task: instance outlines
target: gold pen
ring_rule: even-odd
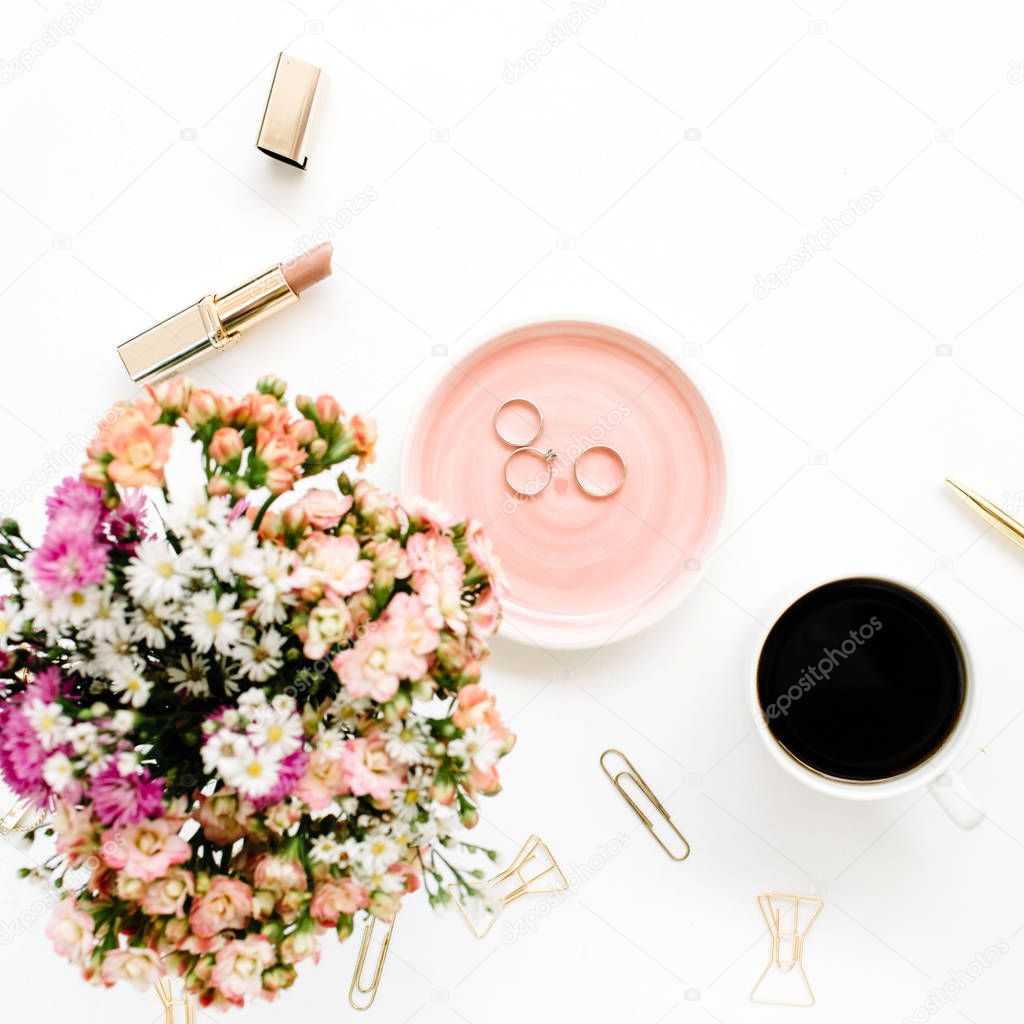
[[[1019,546],[1024,547],[1024,525],[1010,515],[1003,509],[974,491],[947,477],[945,482],[953,490],[979,515],[995,528],[1013,541]]]

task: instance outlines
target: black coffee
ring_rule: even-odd
[[[855,781],[879,781],[897,776],[924,762],[941,747],[959,720],[965,697],[966,666],[961,648],[943,617],[921,597],[897,584],[871,578],[852,578],[826,584],[806,594],[787,609],[771,629],[761,653],[757,671],[758,698],[769,729],[787,752],[810,769],[832,778]]]

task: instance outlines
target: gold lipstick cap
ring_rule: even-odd
[[[256,144],[258,149],[274,158],[304,170],[307,166],[314,123],[326,80],[320,68],[282,52],[279,57]]]

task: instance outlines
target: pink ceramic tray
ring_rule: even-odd
[[[476,348],[450,370],[429,397],[413,424],[404,455],[402,493],[425,495],[485,524],[510,580],[503,634],[525,642],[564,649],[594,647],[632,635],[675,608],[697,581],[720,524],[725,494],[725,463],[720,435],[708,406],[690,377],[652,345],[620,329],[580,321],[555,321],[516,328]],[[495,409],[513,396],[529,399],[544,411],[544,433],[531,444],[560,453],[552,482],[536,499],[517,498],[503,480],[503,466],[511,451],[494,433]],[[602,500],[586,496],[575,485],[570,456],[588,443],[609,444],[622,453],[628,468],[625,484],[616,495]],[[527,435],[532,429],[529,410],[520,410]]]

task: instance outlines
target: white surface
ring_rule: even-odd
[[[336,234],[336,276],[238,349],[195,373],[203,383],[240,390],[273,369],[302,391],[329,390],[380,419],[382,443],[375,479],[394,485],[403,431],[423,387],[446,362],[500,326],[570,312],[627,323],[676,354],[711,397],[732,455],[728,520],[705,580],[683,608],[648,633],[596,651],[560,656],[499,642],[487,675],[520,738],[477,835],[510,855],[537,830],[581,883],[563,901],[515,905],[489,939],[476,943],[455,916],[434,919],[420,902],[403,912],[372,1020],[485,1024],[523,1019],[667,1022],[928,1019],[928,991],[947,983],[956,1000],[934,1016],[983,1024],[1010,1019],[1024,962],[1024,685],[1024,559],[941,488],[946,472],[1018,506],[1024,490],[1023,284],[1023,14],[1015,4],[789,0],[710,4],[611,0],[515,82],[502,77],[569,9],[567,2],[144,2],[105,0],[0,89],[5,158],[0,166],[0,322],[3,328],[4,507],[35,525],[58,459],[112,400],[131,395],[113,346],[210,289],[226,288],[299,246],[319,224],[363,195],[376,196]],[[850,571],[890,572],[919,583],[951,610],[972,648],[982,698],[974,742],[959,768],[990,816],[976,832],[961,834],[924,795],[864,806],[821,797],[784,775],[753,736],[746,706],[747,667],[756,638],[794,582]],[[48,951],[30,891],[11,877],[22,856],[3,844],[1,981],[6,1012],[39,1022],[155,1020],[153,996],[91,990]],[[750,1006],[746,998],[768,952],[754,897],[765,888],[823,893],[827,905],[807,944],[807,969],[820,1001],[812,1012]],[[262,157],[253,145],[275,55],[282,47],[325,66],[332,88],[311,168],[305,175]],[[667,862],[597,770],[597,755],[608,745],[622,746],[666,801],[694,848],[685,865]],[[344,998],[357,945],[329,949],[279,1004],[244,1011],[247,1021],[352,1017]],[[883,199],[764,299],[754,285],[797,250],[802,238],[875,186]],[[18,0],[0,12],[0,60],[11,61],[67,9],[60,0]],[[977,954],[1002,941],[1006,949],[990,967],[971,968]],[[30,926],[12,942],[11,922],[24,912]]]

